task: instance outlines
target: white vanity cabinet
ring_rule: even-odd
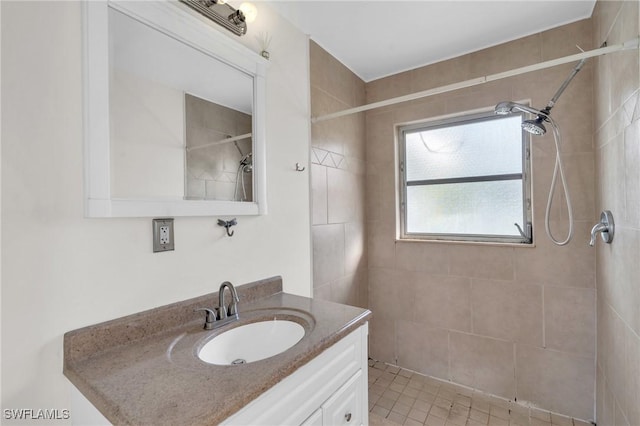
[[[356,374],[335,393],[321,408],[322,418],[323,425],[359,425],[364,424],[362,413],[363,406],[362,387],[367,385],[362,380],[362,370],[359,370]],[[365,408],[365,416],[367,412]]]
[[[228,425],[368,425],[367,356],[367,346],[368,324],[365,323],[279,383],[235,414],[227,419],[221,424]]]

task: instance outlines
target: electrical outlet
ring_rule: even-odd
[[[170,243],[169,228],[169,226],[163,225],[162,224],[159,228],[159,239],[160,245],[166,245]]]
[[[163,218],[161,219],[153,219],[153,252],[158,252],[174,250],[174,241],[173,218]]]

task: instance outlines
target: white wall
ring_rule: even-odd
[[[216,226],[216,217],[175,219],[176,251],[152,254],[151,219],[84,219],[83,214],[82,169],[81,14],[78,2],[1,2],[2,88],[2,408],[69,408],[69,385],[62,373],[62,336],[66,331],[216,290],[224,279],[238,284],[274,275],[283,275],[285,291],[306,296],[311,294],[311,278],[308,174],[293,171],[296,161],[306,166],[309,156],[308,39],[260,3],[257,27],[273,36],[267,83],[267,169],[269,214],[261,217],[239,217],[234,238],[224,237],[224,229]],[[256,50],[255,32],[250,32],[240,41]]]

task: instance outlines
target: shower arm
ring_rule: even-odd
[[[588,58],[584,58],[575,66],[570,74],[561,85],[547,105],[542,111],[548,114],[551,109],[555,106],[555,104],[566,88],[576,75],[582,68],[586,62]]]

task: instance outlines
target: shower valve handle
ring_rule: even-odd
[[[589,246],[593,247],[595,244],[597,234],[600,233],[602,240],[606,243],[610,245],[613,239],[615,227],[613,217],[611,211],[606,210],[601,213],[600,222],[593,227],[591,231],[591,236]]]

